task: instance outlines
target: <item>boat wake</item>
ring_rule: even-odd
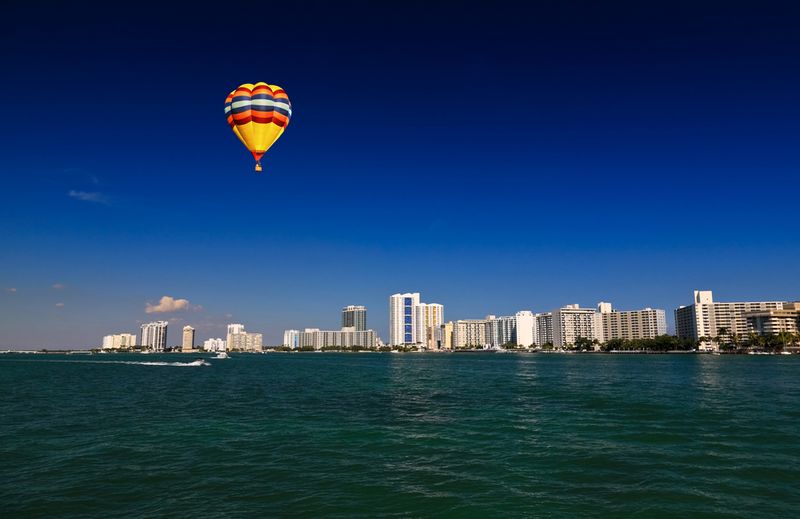
[[[211,364],[202,359],[198,359],[191,362],[171,362],[149,361],[103,361],[81,360],[61,360],[47,359],[45,360],[36,360],[39,362],[73,363],[104,364],[119,364],[134,365],[157,366],[190,367],[212,366]]]
[[[140,362],[134,361],[117,361],[126,364],[150,365],[159,366],[168,366],[187,367],[210,366],[211,364],[202,359],[198,359],[191,362],[150,362],[144,361]],[[96,362],[100,363],[103,361],[98,361]],[[109,361],[112,362],[118,362],[116,361]]]

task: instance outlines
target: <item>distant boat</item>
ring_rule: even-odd
[[[212,359],[228,359],[230,358],[226,352],[222,351],[219,351],[215,357],[212,357]]]

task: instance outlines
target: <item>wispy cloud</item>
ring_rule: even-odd
[[[64,289],[66,286],[65,284],[61,283],[54,283],[52,286],[53,289],[58,290]]]
[[[62,302],[59,302],[54,305],[58,308],[62,308],[66,305]]]
[[[186,299],[176,299],[170,296],[164,296],[160,299],[158,304],[146,303],[145,308],[145,312],[149,314],[152,313],[164,313],[187,310],[190,309],[190,302]]]
[[[8,287],[10,288],[6,288],[5,291],[11,293],[15,293],[17,292],[17,288],[13,287]]]
[[[83,191],[71,190],[68,192],[68,196],[83,201],[98,203],[106,205],[110,205],[110,201],[108,197],[102,193],[98,192],[89,192]]]

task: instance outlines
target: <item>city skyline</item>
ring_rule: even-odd
[[[195,328],[189,325],[182,327],[182,342],[175,345],[169,342],[167,331],[169,321],[157,321],[141,324],[141,343],[145,345],[145,330],[157,326],[163,329],[158,349],[185,346],[187,328],[191,333],[191,342],[199,344],[209,342],[214,345],[211,351],[216,351],[219,344],[231,344],[234,334],[242,334],[242,342],[246,336],[257,336],[258,348],[291,344],[299,346],[298,334],[319,333],[335,334],[365,331],[373,334],[371,340],[393,346],[420,345],[427,349],[440,349],[445,342],[441,334],[445,324],[480,323],[486,330],[479,332],[496,345],[502,345],[518,333],[516,322],[522,318],[530,330],[524,331],[517,341],[519,345],[551,343],[558,348],[574,343],[574,338],[593,338],[602,343],[612,338],[629,339],[658,336],[663,334],[698,340],[716,335],[719,327],[746,336],[745,311],[787,308],[787,319],[796,319],[796,308],[800,308],[800,301],[794,299],[753,302],[742,300],[715,302],[725,308],[737,309],[740,322],[736,327],[732,327],[729,316],[715,318],[722,319],[718,328],[712,312],[712,322],[702,325],[699,316],[697,326],[691,325],[694,331],[689,332],[689,325],[685,323],[681,327],[667,327],[668,315],[686,320],[698,302],[707,304],[713,300],[712,290],[693,290],[693,301],[668,309],[645,306],[637,308],[620,308],[610,302],[599,300],[595,305],[583,306],[577,303],[567,304],[551,309],[524,309],[513,312],[508,316],[490,313],[480,317],[466,316],[443,319],[444,304],[421,302],[421,293],[397,293],[389,297],[389,322],[396,311],[402,320],[403,308],[411,312],[410,321],[415,325],[422,320],[417,310],[435,308],[435,316],[429,325],[431,330],[406,329],[411,338],[409,342],[392,341],[390,333],[370,328],[362,330],[348,325],[347,312],[359,311],[361,321],[366,322],[368,308],[363,305],[348,305],[342,308],[340,326],[325,328],[309,323],[296,329],[284,328],[264,333],[246,332],[242,323],[227,323],[224,327],[227,332],[226,339],[215,338],[213,334],[195,339]],[[103,349],[124,347],[132,345],[125,332],[111,332],[102,337],[100,344]],[[765,314],[756,328],[770,330],[766,323],[774,316]],[[401,306],[395,311],[395,300]],[[504,324],[510,318],[514,324]],[[493,340],[489,336],[505,338]],[[235,349],[253,349],[249,346]],[[270,340],[276,336],[283,340]],[[566,324],[570,331],[563,330]],[[12,349],[27,349],[22,346]],[[432,328],[441,329],[435,333]],[[262,335],[269,338],[263,341]]]
[[[9,101],[0,130],[0,168],[6,198],[0,208],[0,346],[77,347],[156,319],[167,318],[174,330],[191,323],[199,338],[223,336],[226,322],[240,322],[266,333],[265,342],[278,342],[283,328],[337,329],[340,318],[329,310],[357,302],[377,310],[397,290],[424,290],[427,300],[444,303],[450,316],[474,317],[610,300],[619,308],[663,307],[674,331],[670,309],[686,303],[686,291],[712,287],[722,300],[796,299],[800,291],[795,258],[800,257],[794,211],[800,189],[796,123],[800,116],[800,37],[795,26],[797,4],[783,2],[707,4],[670,2],[668,7],[638,2],[495,3],[491,6],[428,4],[423,11],[373,3],[295,4],[280,7],[284,18],[303,22],[275,25],[269,37],[230,51],[235,29],[219,22],[218,7],[165,5],[158,8],[64,4],[45,8],[14,1],[5,9],[0,51],[5,76],[0,91]],[[283,86],[293,102],[292,124],[264,159],[260,176],[225,120],[224,99],[238,84],[265,80]],[[386,316],[373,310],[370,326],[386,337]],[[490,100],[477,121],[475,101],[485,95]],[[50,99],[55,91],[58,107],[29,99]],[[343,92],[352,102],[341,112]]]

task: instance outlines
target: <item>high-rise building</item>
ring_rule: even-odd
[[[244,333],[245,329],[244,325],[239,323],[233,323],[227,325],[227,329],[226,342],[228,349],[232,349],[231,344],[231,337],[233,334]]]
[[[494,348],[502,346],[511,343],[515,343],[516,339],[516,320],[515,316],[502,316],[498,317],[494,315],[487,315],[485,319],[485,343]]]
[[[404,294],[395,294],[390,296],[389,305],[389,344],[393,346],[415,344],[417,340],[416,325],[414,321],[414,308],[420,304],[420,293],[406,293]]]
[[[258,352],[262,351],[263,346],[261,333],[250,333],[243,331],[239,332],[231,333],[228,336],[227,349],[233,351],[243,351]]]
[[[800,302],[793,303],[784,303],[783,308],[779,309],[765,310],[745,312],[744,315],[747,321],[749,333],[751,331],[759,335],[775,335],[783,332],[795,334],[800,330]]]
[[[122,333],[118,334],[103,336],[102,349],[113,349],[130,348],[136,345],[136,337],[134,334],[126,333]]]
[[[142,324],[140,328],[140,345],[144,348],[156,352],[161,352],[165,351],[167,342],[168,321],[156,321],[153,322]]]
[[[204,341],[203,346],[203,350],[211,352],[221,352],[226,350],[226,341],[221,338],[211,338]]]
[[[319,350],[325,347],[340,348],[345,348],[356,347],[373,349],[377,347],[377,338],[374,330],[355,330],[354,327],[345,327],[338,331],[327,331],[314,328],[309,328],[297,333],[297,347],[304,348],[310,347]],[[287,334],[295,330],[287,330],[284,335],[285,338]]]
[[[647,308],[634,311],[619,311],[613,310],[611,303],[599,302],[598,308],[601,324],[600,342],[604,342],[615,339],[631,340],[636,339],[651,339],[666,334],[666,322],[664,310]]]
[[[601,340],[601,335],[598,314],[592,309],[581,308],[576,304],[571,305],[567,305],[552,312],[553,340],[553,345],[557,348],[562,348],[574,345],[577,338],[582,338],[593,340]]]
[[[285,330],[284,332],[283,345],[292,349],[297,349],[299,346],[299,330]]]
[[[413,307],[412,311],[415,337],[415,343],[424,345],[428,349],[438,349],[436,336],[438,330],[443,323],[443,305],[435,303],[421,303]]]
[[[453,350],[453,333],[454,325],[452,321],[442,325],[442,348],[446,350]]]
[[[453,334],[452,343],[453,349],[468,348],[482,348],[488,345],[486,338],[486,320],[458,320],[453,323]]]
[[[357,331],[362,331],[367,329],[367,318],[366,314],[367,310],[365,306],[358,306],[350,305],[342,308],[342,327],[353,327]]]
[[[182,352],[189,352],[194,350],[195,333],[195,329],[189,325],[183,326],[182,345]]]
[[[533,347],[536,343],[536,319],[534,315],[531,311],[523,310],[525,311],[520,311],[515,314],[515,340],[517,346],[528,347]]]
[[[721,329],[728,334],[736,334],[744,338],[749,332],[747,314],[775,310],[782,310],[787,303],[782,301],[740,302],[714,302],[712,291],[702,291],[694,290],[694,304],[687,306],[682,306],[675,310],[676,334],[681,338],[699,341],[699,350],[716,350],[719,346],[707,338],[718,336]]]
[[[535,341],[538,346],[542,346],[546,344],[554,344],[553,327],[553,316],[552,312],[547,312],[545,313],[541,313],[535,314],[536,325],[535,329],[536,333],[535,337]]]

